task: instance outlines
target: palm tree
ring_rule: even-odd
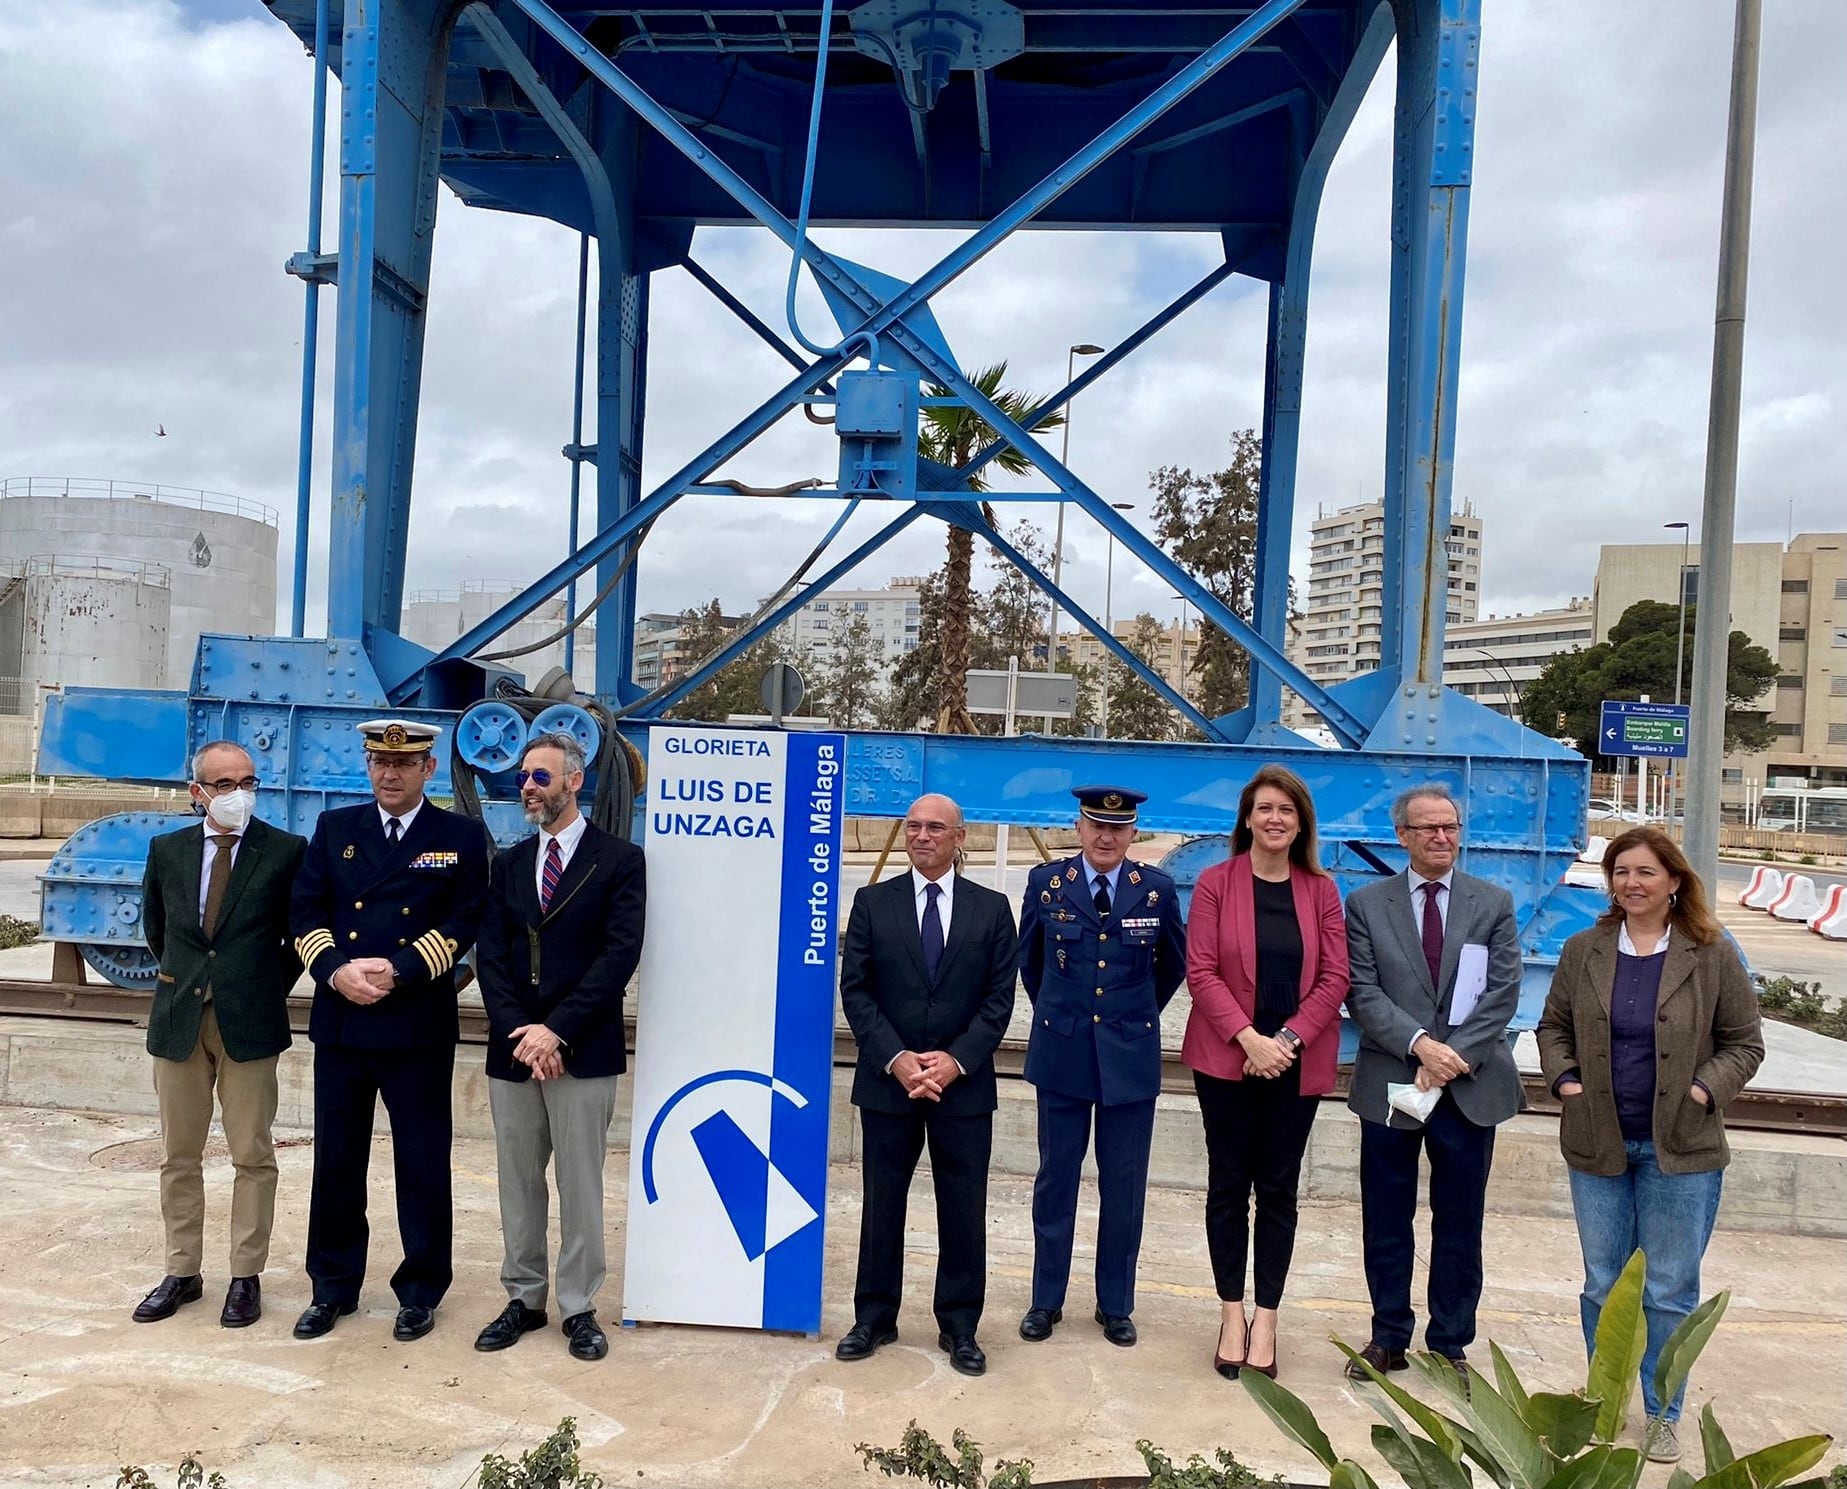
[[[939,684],[938,730],[944,732],[975,733],[975,727],[967,709],[967,674],[970,664],[971,583],[974,536],[966,527],[950,523],[944,572],[943,667]],[[997,438],[997,431],[984,417],[963,403],[925,407],[919,434],[919,452],[927,458],[956,469]],[[1005,361],[975,371],[968,380],[1016,422],[1022,422],[1044,401],[1042,397],[1000,387],[1008,366]],[[1009,475],[1022,475],[1034,467],[1018,449],[1008,446],[991,462]],[[1035,420],[1029,430],[1034,433],[1056,429],[1064,424],[1064,413],[1052,409]],[[984,472],[969,476],[964,489],[977,493],[990,489]],[[924,396],[930,399],[951,399],[955,395],[945,386],[927,385]],[[991,526],[996,521],[991,507],[982,503],[983,516]]]

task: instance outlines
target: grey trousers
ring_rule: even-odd
[[[617,1076],[579,1079],[567,1075],[546,1081],[488,1079],[490,1105],[496,1136],[499,1199],[505,1249],[501,1279],[510,1299],[536,1310],[546,1307],[548,1194],[546,1168],[552,1161],[559,1200],[560,1244],[556,1270],[556,1294],[561,1318],[593,1310],[595,1297],[606,1277],[603,1207],[603,1174],[608,1134],[616,1099]]]

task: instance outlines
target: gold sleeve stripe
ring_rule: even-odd
[[[429,968],[433,979],[453,968],[453,958],[443,937],[433,930],[423,934],[413,944]]]
[[[334,949],[336,943],[331,932],[323,928],[319,928],[306,933],[295,941],[295,948],[305,968],[311,965],[316,958],[327,951]]]

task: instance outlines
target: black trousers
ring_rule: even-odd
[[[404,1258],[390,1280],[400,1305],[438,1306],[452,1281],[453,1221],[451,1178],[453,1044],[378,1051],[316,1045],[314,1061],[314,1159],[306,1258],[314,1302],[356,1306],[365,1276],[368,1249],[367,1180],[376,1102],[382,1098],[391,1123],[398,1226]]]
[[[935,1197],[938,1239],[933,1309],[940,1331],[953,1335],[975,1335],[985,1300],[987,1188],[992,1140],[993,1114],[946,1115],[932,1103],[918,1102],[913,1112],[896,1114],[861,1107],[863,1197],[855,1296],[855,1322],[881,1329],[896,1325],[901,1301],[908,1194],[919,1157],[928,1145]]]
[[[1492,1161],[1496,1129],[1471,1123],[1446,1092],[1423,1127],[1400,1129],[1369,1121],[1362,1121],[1360,1167],[1365,1270],[1373,1309],[1372,1339],[1390,1350],[1408,1349],[1416,1325],[1411,1296],[1420,1149],[1428,1153],[1430,1169],[1431,1242],[1425,1340],[1431,1352],[1459,1358],[1475,1337],[1476,1313],[1483,1285],[1482,1238],[1486,1188]]]
[[[1230,1081],[1195,1071],[1193,1076],[1205,1132],[1208,1160],[1206,1211],[1207,1239],[1218,1295],[1223,1302],[1241,1301],[1245,1295],[1246,1263],[1253,1249],[1252,1200],[1255,1196],[1254,1255],[1255,1307],[1273,1309],[1280,1307],[1297,1233],[1297,1201],[1302,1161],[1320,1099],[1300,1095],[1300,1063],[1293,1063],[1283,1075],[1268,1080],[1249,1075]]]

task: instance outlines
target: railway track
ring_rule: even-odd
[[[82,1020],[133,1025],[145,1024],[151,993],[101,984],[0,979],[0,1016],[24,1016]],[[1726,1113],[1727,1124],[1736,1129],[1810,1134],[1847,1139],[1847,1096],[1749,1088],[1733,1101]],[[1523,1074],[1529,1113],[1555,1115],[1559,1104],[1536,1074]],[[1191,1093],[1191,1074],[1171,1050],[1163,1055],[1163,1090],[1172,1093]],[[1021,1040],[1005,1039],[996,1057],[997,1072],[1004,1077],[1021,1077],[1026,1047]],[[485,1044],[488,1031],[483,1010],[465,1003],[460,1010],[462,1043]],[[852,1038],[844,1030],[836,1032],[834,1064],[850,1066],[856,1057]],[[300,1034],[306,1031],[310,1003],[305,997],[290,998],[292,1027]],[[1344,1099],[1347,1071],[1341,1070],[1332,1099]],[[633,1050],[634,1020],[629,1019],[629,1042]]]

